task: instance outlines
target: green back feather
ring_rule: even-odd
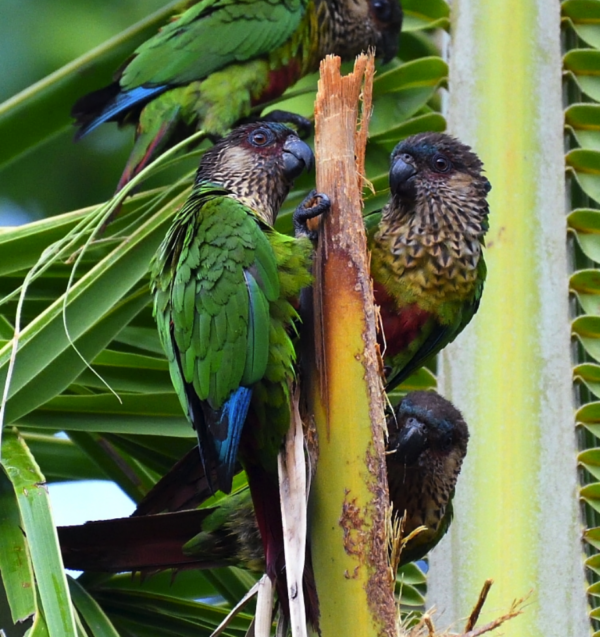
[[[239,386],[254,386],[253,409],[257,417],[256,445],[259,450],[257,461],[273,462],[289,423],[289,382],[294,376],[295,350],[289,331],[298,314],[291,303],[311,281],[309,270],[312,248],[310,241],[293,239],[263,225],[252,210],[232,197],[223,188],[206,183],[195,186],[193,193],[177,215],[152,266],[152,288],[155,300],[154,311],[162,344],[169,360],[172,380],[185,412],[192,418],[185,385],[191,385],[200,400],[207,401],[213,409],[218,409]]]
[[[185,84],[201,79],[231,63],[242,62],[267,54],[285,43],[297,29],[305,12],[308,0],[204,0],[192,6],[177,19],[165,26],[162,30],[139,47],[131,61],[124,70],[120,83],[125,90],[141,86],[152,86]]]
[[[275,257],[265,244],[264,236],[252,211],[228,195],[223,189],[207,184],[198,185],[176,217],[153,266],[153,289],[155,293],[155,311],[161,340],[170,359],[174,383],[183,404],[188,406],[182,382],[192,385],[200,400],[207,400],[213,409],[219,409],[231,393],[241,384],[251,385],[264,375],[267,363],[269,311],[269,298],[277,297],[279,289]],[[244,271],[253,268],[261,274],[248,286]],[[172,338],[179,353],[179,362],[174,360]]]

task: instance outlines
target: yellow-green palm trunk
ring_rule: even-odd
[[[375,311],[372,300],[357,175],[363,174],[362,166],[355,166],[355,156],[361,163],[366,137],[355,134],[359,95],[361,91],[365,112],[369,113],[374,60],[363,55],[357,58],[354,73],[340,77],[340,59],[329,55],[322,63],[315,113],[316,129],[317,189],[331,196],[332,210],[321,226],[318,251],[314,262],[316,321],[315,352],[319,362],[307,379],[315,426],[318,436],[319,455],[311,493],[309,531],[313,565],[321,612],[320,625],[322,637],[356,636],[367,637],[391,637],[396,635],[396,612],[393,595],[393,581],[388,568],[385,524],[389,498],[385,477],[384,418],[383,395],[376,352]],[[361,129],[369,125],[367,116],[361,122]]]
[[[345,634],[345,630],[360,627],[360,635],[379,635],[366,590],[372,573],[369,568],[369,550],[373,512],[370,508],[373,495],[368,482],[371,478],[365,468],[366,457],[375,456],[370,440],[372,435],[369,396],[365,390],[364,343],[361,332],[354,327],[362,320],[363,308],[357,294],[337,296],[336,306],[344,311],[336,323],[337,332],[329,344],[329,350],[337,355],[330,357],[328,369],[330,410],[329,419],[322,410],[323,404],[317,398],[315,418],[320,430],[318,467],[312,498],[312,515],[313,525],[312,552],[319,593],[325,598],[321,603],[321,627],[324,637]],[[328,429],[329,437],[321,435]]]
[[[590,632],[586,616],[576,476],[576,446],[571,389],[562,115],[559,2],[547,0],[454,0],[449,107],[449,131],[471,144],[482,159],[493,187],[490,197],[490,231],[487,238],[488,277],[480,311],[464,334],[442,355],[440,390],[463,411],[471,431],[469,451],[455,497],[455,521],[448,538],[433,556],[429,603],[444,611],[439,620],[441,625],[468,614],[486,577],[495,579],[483,622],[507,610],[512,600],[533,591],[525,613],[502,628],[508,636],[580,637]]]

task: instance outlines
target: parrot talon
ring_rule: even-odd
[[[306,139],[313,134],[313,124],[309,119],[297,114],[282,110],[274,110],[259,118],[259,121],[276,122],[274,123],[290,124],[294,126],[300,139]]]
[[[318,232],[309,229],[307,224],[308,220],[316,217],[329,211],[331,204],[329,197],[323,193],[318,193],[314,188],[304,199],[296,209],[293,215],[293,221],[296,237],[307,237],[314,241],[318,238]]]

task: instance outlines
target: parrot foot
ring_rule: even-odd
[[[331,205],[329,197],[323,193],[319,193],[313,189],[304,199],[296,209],[293,215],[293,221],[296,237],[307,237],[314,241],[318,236],[318,232],[309,229],[307,223],[309,219],[312,219],[326,212],[330,209]]]
[[[264,121],[288,124],[292,124],[295,128],[299,137],[302,139],[307,139],[313,132],[313,123],[308,119],[297,114],[282,110],[274,110],[259,118],[260,121]]]

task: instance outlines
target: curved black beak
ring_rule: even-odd
[[[382,61],[385,65],[398,55],[400,35],[403,21],[403,10],[398,0],[392,0],[390,4],[391,15],[388,20],[378,39],[376,46],[377,55]]]
[[[415,176],[417,172],[416,168],[410,163],[405,162],[401,155],[393,161],[389,176],[389,182],[392,195],[410,198],[414,197],[415,191],[414,180],[410,179]]]
[[[294,135],[290,135],[286,140],[283,147],[283,168],[285,176],[289,179],[292,180],[299,176],[304,170],[311,170],[314,162],[314,156],[312,151],[306,143]]]
[[[384,31],[379,38],[376,48],[378,56],[385,65],[397,56],[399,48],[399,33],[394,30],[390,30],[388,31]]]
[[[394,445],[396,449],[395,458],[397,461],[407,465],[412,465],[416,463],[420,455],[428,447],[428,442],[425,425],[421,421],[413,417],[407,419],[404,427],[398,433]]]

